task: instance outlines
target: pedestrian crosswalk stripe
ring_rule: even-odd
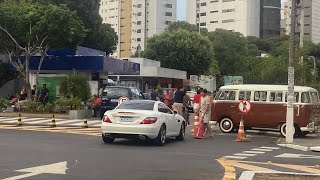
[[[258,148],[263,149],[269,149],[276,150],[280,148],[276,147],[269,147],[263,146]]]
[[[254,154],[242,153],[233,154],[236,156],[256,156],[258,154]]]
[[[260,154],[264,154],[266,152],[256,151],[244,151],[242,152],[247,153]]]
[[[264,149],[256,148],[251,150],[258,151],[268,151],[266,152],[274,151],[270,149]]]
[[[18,119],[18,117],[14,117],[16,118],[7,118],[0,121],[4,121],[5,123],[9,123],[15,121],[19,120]],[[21,118],[24,119],[24,117]]]
[[[53,120],[48,119],[50,120],[47,119],[46,120],[38,121],[28,122],[28,124],[38,124],[51,122]]]
[[[244,159],[248,157],[238,156],[224,156],[224,158],[231,159]]]
[[[56,124],[58,125],[63,124],[67,124],[75,122],[79,122],[79,120],[66,120],[62,121],[56,120]]]
[[[48,120],[45,118],[28,118],[26,119],[22,119],[23,122],[35,121],[44,120]]]

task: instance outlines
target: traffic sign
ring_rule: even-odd
[[[246,100],[242,100],[241,102],[240,100],[239,106],[239,110],[244,113],[249,113],[251,110],[252,106],[250,102]]]
[[[123,96],[119,98],[118,101],[118,105],[125,101],[128,101],[129,99],[127,97]]]

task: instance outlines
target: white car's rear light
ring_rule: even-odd
[[[111,118],[109,118],[106,116],[104,116],[102,120],[104,121],[102,122],[111,123],[112,123],[110,119]]]
[[[149,117],[145,119],[139,124],[153,124],[157,122],[157,118],[155,117]]]

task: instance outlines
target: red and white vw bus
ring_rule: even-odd
[[[243,113],[239,111],[238,106],[241,100],[248,100],[251,102],[252,108],[250,112],[244,116],[244,124],[246,129],[275,130],[279,131],[284,137],[286,133],[286,128],[287,92],[288,86],[284,85],[229,85],[221,87],[217,93],[213,102],[212,115],[212,120],[218,122],[221,130],[226,133],[235,131],[238,127]],[[300,86],[295,86],[295,101],[294,105],[295,107],[294,114],[295,135],[300,136],[304,136],[309,133],[316,132],[320,124],[320,104],[317,90],[313,88]]]

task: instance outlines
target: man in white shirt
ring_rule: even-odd
[[[203,89],[201,93],[202,96],[200,106],[200,122],[203,122],[204,124],[204,130],[207,130],[209,137],[213,137],[213,135],[211,127],[209,124],[209,122],[211,118],[211,110],[210,106],[211,106],[210,98],[207,94],[207,90],[205,89]]]

